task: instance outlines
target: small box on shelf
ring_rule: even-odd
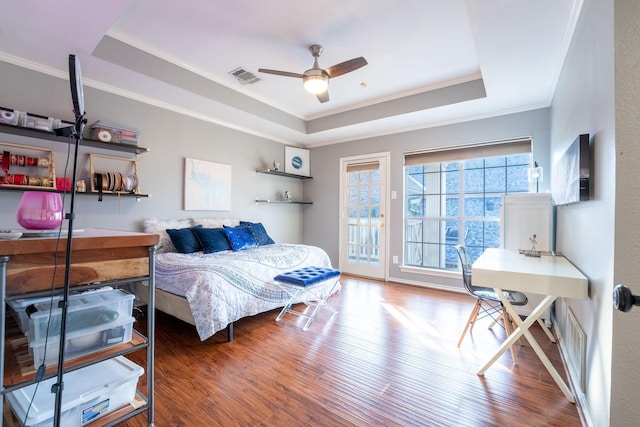
[[[104,142],[129,144],[132,145],[137,145],[139,139],[140,131],[136,129],[117,124],[101,121],[97,121],[91,125],[90,137],[92,139]]]
[[[44,131],[51,132],[53,129],[54,118],[27,112],[20,112],[20,120],[19,124],[23,127],[36,129]]]
[[[20,111],[2,107],[0,107],[0,123],[12,125],[17,125],[20,117]]]

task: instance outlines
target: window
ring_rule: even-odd
[[[529,191],[527,172],[531,162],[531,140],[527,139],[485,146],[475,146],[458,149],[405,155],[405,235],[404,264],[408,266],[452,270],[458,270],[458,257],[454,245],[465,244],[474,260],[488,247],[499,247],[501,198],[503,194]]]
[[[348,262],[353,263],[375,265],[379,265],[379,226],[381,222],[380,211],[380,171],[378,162],[352,165],[347,166],[348,180],[348,240],[347,244]]]

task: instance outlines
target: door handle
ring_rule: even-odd
[[[626,312],[630,311],[632,307],[640,305],[640,297],[632,294],[631,290],[623,285],[619,284],[614,288],[613,297],[614,307],[620,311]]]

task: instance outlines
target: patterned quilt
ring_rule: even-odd
[[[228,324],[242,318],[284,306],[289,298],[288,294],[279,286],[273,282],[273,278],[279,274],[292,270],[308,266],[331,267],[328,255],[319,247],[295,244],[274,244],[241,251],[226,251],[209,254],[197,253],[193,254],[163,253],[158,255],[156,261],[156,288],[186,297],[192,312],[200,339],[204,341],[218,331],[226,328]],[[324,286],[330,286],[333,282],[327,282]],[[338,285],[334,291],[340,290]]]

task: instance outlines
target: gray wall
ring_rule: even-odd
[[[566,315],[571,309],[587,336],[586,372],[586,391],[577,393],[579,399],[593,426],[636,426],[640,417],[640,408],[637,403],[640,377],[636,366],[640,339],[637,333],[639,311],[624,314],[613,312],[611,293],[615,283],[626,283],[639,292],[637,262],[633,261],[640,256],[638,219],[639,197],[636,174],[640,154],[637,147],[639,128],[637,117],[638,97],[638,22],[640,7],[636,1],[615,1],[615,39],[614,34],[614,0],[586,0],[553,101],[551,119],[551,137],[552,157],[558,155],[580,133],[591,133],[592,177],[591,201],[557,208],[557,246],[589,279],[590,300],[565,300],[556,305],[557,325],[562,335],[566,335]]]
[[[397,191],[399,197],[394,200],[387,199],[389,206],[389,216],[385,225],[390,228],[390,240],[388,244],[389,279],[406,283],[425,284],[447,288],[462,289],[462,283],[458,274],[431,275],[402,272],[398,265],[391,264],[392,256],[396,255],[402,260],[403,248],[403,218],[404,182],[403,169],[404,153],[424,149],[448,147],[527,136],[533,136],[533,156],[545,170],[549,171],[549,109],[541,109],[532,111],[479,120],[346,143],[313,148],[311,153],[314,181],[306,184],[305,193],[316,202],[304,215],[304,241],[324,248],[329,254],[334,265],[338,265],[339,249],[338,234],[340,158],[357,155],[390,151],[390,163],[389,167],[390,187],[388,192]],[[540,192],[549,191],[548,180],[540,184]]]
[[[91,88],[85,85],[85,105],[89,125],[99,119],[139,128],[142,132],[139,145],[149,148],[151,152],[139,155],[140,190],[153,196],[138,203],[132,198],[106,197],[99,203],[97,197],[81,196],[76,197],[76,228],[100,227],[127,230],[138,230],[143,219],[153,217],[164,219],[196,217],[230,217],[263,222],[274,239],[280,242],[301,242],[303,205],[255,204],[255,197],[273,198],[288,190],[302,199],[303,185],[300,180],[260,174],[254,172],[272,164],[275,159],[284,164],[284,146],[280,144]],[[0,62],[0,75],[5,83],[0,86],[0,105],[20,110],[69,120],[73,118],[69,85],[68,81]],[[232,165],[232,196],[231,211],[183,211],[183,182],[185,157]],[[43,145],[55,148],[57,176],[63,176],[65,159],[67,158],[66,144],[45,142],[0,133],[0,141],[32,145]],[[20,198],[20,193],[1,192],[0,228],[19,228],[15,220],[15,211]],[[80,170],[88,170],[88,152],[83,149],[79,158]],[[123,155],[116,152],[91,150],[100,154]],[[71,166],[67,175],[71,177]]]

